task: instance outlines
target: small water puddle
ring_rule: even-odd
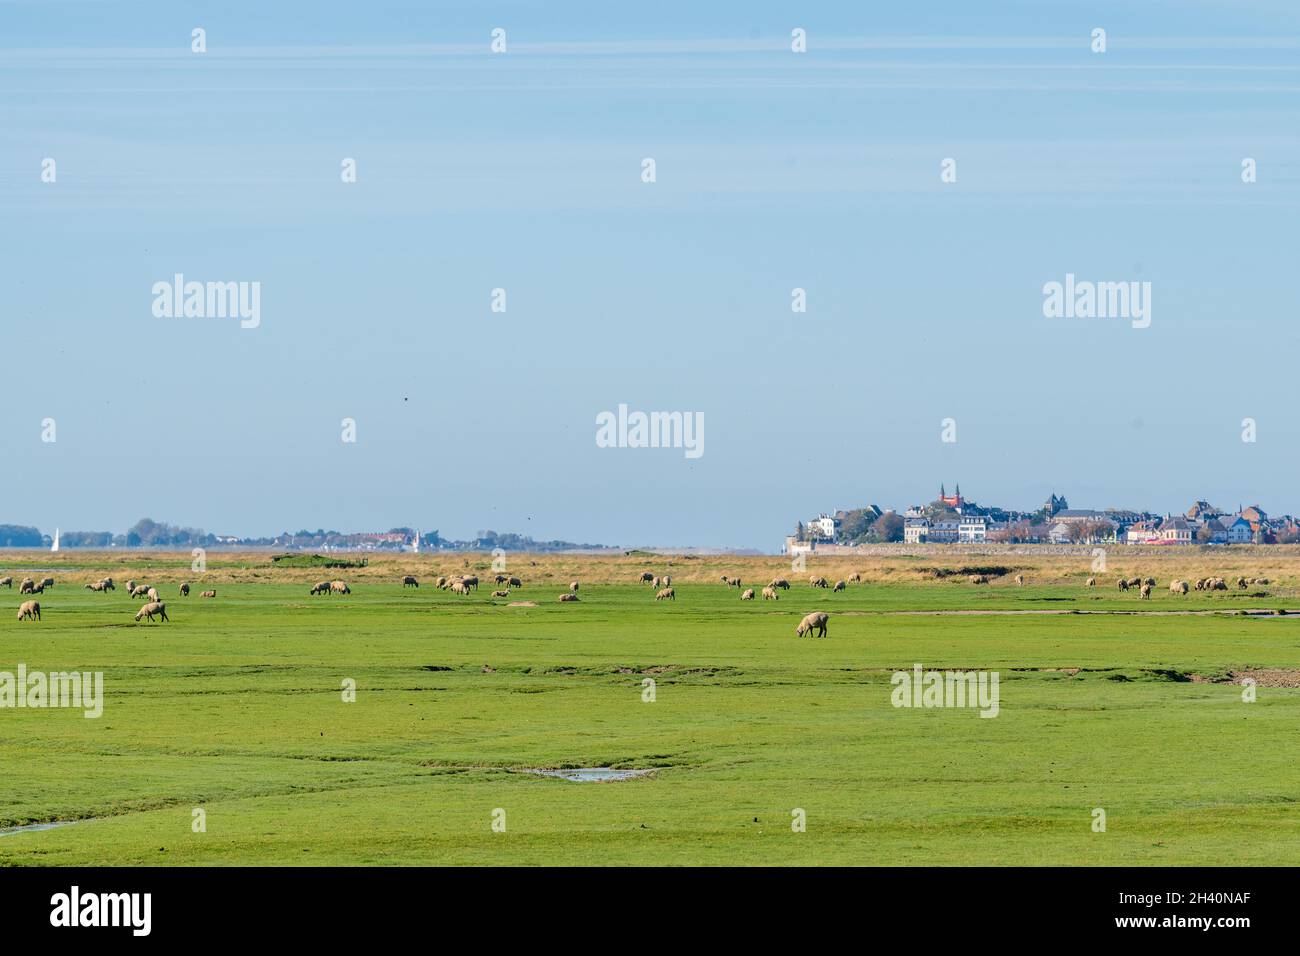
[[[26,832],[41,831],[48,830],[60,827],[71,825],[77,821],[57,821],[42,823],[32,824],[6,829],[0,829],[0,837]]]
[[[574,768],[551,770],[538,769],[526,771],[534,774],[559,778],[575,782],[603,782],[624,780],[642,776],[652,772],[646,769],[616,769],[605,767],[595,768]]]

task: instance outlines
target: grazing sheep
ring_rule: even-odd
[[[751,600],[755,600],[755,592],[753,588],[749,588],[744,590],[741,596],[741,601]]]
[[[1140,587],[1143,582],[1140,577],[1136,577],[1129,580],[1128,583],[1130,587]]]
[[[1121,578],[1118,582],[1118,587],[1121,592],[1126,592],[1129,588],[1129,584],[1127,580]]]
[[[97,592],[103,592],[105,588],[103,581],[97,581],[84,586],[84,588]]]
[[[773,588],[778,588],[783,590],[787,590],[791,587],[787,580],[778,578],[772,581],[769,586]]]
[[[579,581],[575,580],[570,582],[569,588],[571,593],[575,594],[578,592],[580,585]]]
[[[190,584],[183,582],[179,587],[179,592],[182,597],[188,597],[190,593]]]
[[[134,619],[138,622],[145,618],[152,622],[156,613],[160,618],[160,622],[165,622],[169,620],[166,614],[165,608],[165,604],[157,601],[153,601],[142,606]]]
[[[651,583],[653,589],[658,590],[662,588],[661,579],[656,575]]]
[[[326,581],[319,582],[311,588],[310,593],[312,595],[328,594],[330,591],[330,583]]]
[[[214,590],[206,590],[200,593],[200,598],[214,598],[217,596],[217,592]]]
[[[41,594],[45,589],[45,584],[34,584],[29,587],[25,593],[32,594]]]
[[[518,588],[522,587],[522,581],[517,577],[512,576],[508,580],[508,586],[512,588]]]
[[[127,590],[128,594],[133,591],[136,586],[135,581],[132,579],[125,582],[125,589]]]
[[[575,602],[580,601],[576,593],[564,593],[558,597],[559,602]]]
[[[450,590],[454,593],[461,595],[469,595],[471,592],[471,587],[462,581],[454,581],[450,586]]]
[[[446,589],[448,582],[448,578],[444,576],[438,576],[435,582],[435,587],[439,589]]]
[[[349,587],[343,580],[330,581],[330,590],[332,594],[338,594],[349,595],[352,593]]]
[[[20,594],[32,593],[35,587],[35,581],[30,578],[25,578],[20,584]]]
[[[1251,583],[1257,585],[1267,585],[1270,583],[1268,578],[1258,577],[1252,579]]]
[[[494,590],[491,596],[495,598],[505,598],[509,597],[509,590]]]
[[[1144,579],[1143,583],[1154,587],[1157,585],[1157,581],[1152,577],[1148,577]]]
[[[413,576],[407,575],[403,577],[403,587],[414,587],[418,589],[419,585],[418,580]],[[498,579],[498,583],[500,583],[500,579]]]
[[[1142,583],[1140,590],[1140,598],[1149,600],[1152,587],[1150,584]]]
[[[653,573],[649,571],[643,571],[639,578],[639,583],[651,583],[657,579]]]
[[[1015,584],[1018,586],[1024,586],[1024,579],[1022,574],[1017,574],[1014,578]]]
[[[52,587],[56,584],[54,578],[51,577],[47,577],[42,579],[39,585],[43,588],[48,587]]]
[[[663,575],[661,579],[662,585],[666,587],[671,586],[672,582],[671,576],[667,575]]]
[[[106,591],[110,591],[115,590],[113,579],[111,577],[107,577],[102,580]]]
[[[1170,592],[1185,595],[1189,592],[1189,584],[1185,581],[1179,580],[1175,580],[1170,583],[1169,588]]]
[[[1085,583],[1085,587],[1096,587],[1096,577],[1088,577]]]
[[[836,582],[832,588],[833,593],[847,590],[846,589],[846,583],[843,579]]]
[[[856,572],[848,578],[848,582],[855,583],[861,583],[862,577],[859,572]]]
[[[1228,590],[1228,586],[1225,580],[1221,578],[1215,578],[1210,587],[1211,590],[1225,591]]]
[[[728,587],[732,587],[741,588],[741,579],[738,577],[730,577],[723,575],[721,579]]]
[[[1195,581],[1193,586],[1195,591],[1201,591],[1205,590],[1206,578],[1200,578]]]
[[[829,586],[826,578],[814,576],[810,578],[810,586],[818,588],[826,588]]]
[[[477,591],[480,580],[475,576],[466,576],[461,578],[461,583],[467,587]]]
[[[17,620],[22,621],[26,619],[40,621],[41,615],[39,602],[33,601],[27,601],[20,604],[18,612]]]
[[[157,590],[153,587],[149,587],[146,592],[146,595],[150,602],[156,603],[160,601],[160,596]]]
[[[0,579],[0,584],[12,590],[13,580],[11,576],[7,576]]]
[[[668,587],[662,589],[656,593],[655,598],[656,601],[665,600],[671,600],[675,601],[675,591],[673,587]]]
[[[987,584],[989,579],[984,575],[971,575],[969,578],[970,583],[977,585]]]
[[[495,577],[495,584],[500,585],[508,582],[508,575],[502,574],[497,574]]]
[[[826,636],[827,630],[828,614],[824,612],[812,612],[804,617],[796,628],[796,636],[801,637],[807,634],[813,636],[812,632],[817,631],[816,636]]]
[[[762,596],[764,600],[779,600],[779,597],[775,588],[771,586],[767,586],[762,589]]]
[[[150,589],[147,585],[138,585],[130,592],[130,597],[134,599],[146,597]]]

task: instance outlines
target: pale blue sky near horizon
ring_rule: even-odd
[[[1300,190],[1300,6],[1281,2],[930,3],[912,8],[850,3],[539,3],[202,4],[0,0],[0,224],[6,295],[0,319],[0,523],[121,532],[143,515],[220,534],[267,535],[305,527],[360,531],[410,524],[460,539],[486,528],[590,543],[775,548],[797,518],[869,503],[900,509],[933,497],[941,481],[984,503],[1031,509],[1055,490],[1076,506],[1183,510],[1195,499],[1298,513],[1296,379],[1286,368],[1298,340],[1295,233]],[[262,327],[243,331],[234,320],[154,318],[151,285],[180,272],[190,279],[262,283]],[[1152,324],[1043,317],[1042,285],[1065,278],[1152,282]],[[595,447],[596,415],[619,407],[704,413],[706,453]],[[808,53],[789,52],[791,28],[808,30]],[[508,53],[489,53],[491,28],[507,30]],[[359,182],[340,183],[342,158],[357,158]],[[508,312],[489,311],[492,288],[507,288]],[[342,418],[357,419],[357,444],[339,441]],[[207,30],[207,54],[189,52],[193,27]],[[658,182],[640,182],[641,158],[656,158]],[[807,289],[808,313],[790,312],[793,287]],[[943,158],[957,159],[957,183],[939,182]],[[1107,53],[1090,52],[1092,28],[1107,29]],[[58,183],[39,181],[44,157],[57,160]],[[1242,158],[1258,161],[1258,182],[1241,183]],[[957,443],[939,441],[945,417],[957,419]],[[1244,417],[1258,421],[1257,442],[1240,440]],[[57,442],[40,441],[44,418],[57,420]]]

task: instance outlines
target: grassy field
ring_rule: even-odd
[[[495,601],[483,556],[372,558],[367,568],[339,571],[275,567],[267,555],[211,555],[204,575],[190,574],[188,555],[0,554],[0,575],[52,574],[40,624],[16,622],[17,587],[0,622],[0,670],[103,671],[106,701],[99,720],[72,709],[0,709],[0,828],[64,820],[69,826],[0,836],[0,864],[281,864],[1300,864],[1300,763],[1295,760],[1300,642],[1300,613],[1300,554],[1280,549],[1212,553],[1193,550],[1115,561],[1098,588],[1085,588],[1089,557],[934,554],[919,557],[813,560],[800,576],[776,558],[510,558],[525,587]],[[892,707],[890,675],[919,663],[930,669],[984,669],[1000,673],[1000,715],[983,720],[977,710]],[[1169,577],[1268,575],[1269,585],[1179,598],[1166,592]],[[577,783],[525,773],[529,769],[594,766],[655,769],[622,783]],[[137,626],[125,578],[158,585],[172,622]],[[716,580],[727,572],[759,587],[778,574],[794,585],[778,602],[745,602]],[[1030,579],[1019,589],[1006,574],[983,587],[924,568],[1009,564]],[[467,598],[430,587],[435,574],[474,570],[485,584]],[[673,573],[678,600],[659,603],[633,578],[641,569]],[[1146,573],[1160,581],[1149,603],[1114,589],[1116,575]],[[812,609],[832,614],[827,639],[795,639],[794,624]],[[845,577],[855,569],[867,580],[838,595],[808,587],[807,574]],[[309,598],[307,587],[328,576],[347,579],[352,596]],[[120,590],[100,596],[80,586],[111,573]],[[579,604],[555,601],[573,577],[583,581]],[[1258,701],[1242,702],[1242,674],[1258,677]],[[1093,808],[1106,810],[1106,832],[1093,832]],[[192,832],[193,809],[206,811],[206,832]],[[794,809],[806,812],[806,832],[791,830]],[[343,701],[343,681],[355,680],[356,702]],[[421,577],[419,590],[399,586],[405,572]],[[645,677],[655,680],[655,701],[642,701]],[[505,832],[492,831],[495,810],[504,810]],[[175,595],[180,580],[194,584],[193,597]]]

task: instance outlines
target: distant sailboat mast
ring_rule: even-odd
[[[58,527],[56,527],[56,531],[53,538],[52,547],[52,552],[59,552],[59,543],[60,531]]]
[[[413,553],[419,554],[420,540],[420,532],[417,528],[415,532],[412,548]]]

